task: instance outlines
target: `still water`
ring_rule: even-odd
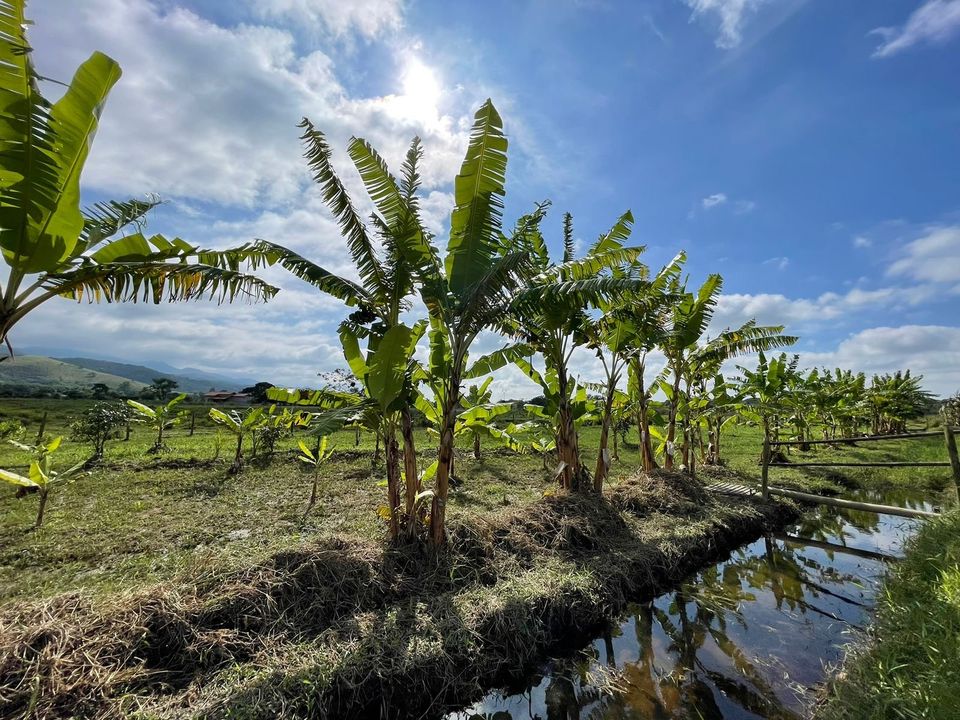
[[[661,718],[724,719],[757,718],[795,719],[807,717],[818,686],[842,658],[844,645],[868,624],[878,586],[890,563],[900,556],[902,545],[922,520],[824,507],[810,512],[795,525],[736,550],[727,560],[704,570],[655,600],[630,607],[625,615],[579,654],[545,663],[539,674],[522,682],[510,692],[493,692],[467,710],[448,715],[449,720],[605,720]],[[904,492],[862,492],[849,498],[928,510],[933,507],[918,495]],[[617,691],[598,690],[604,677],[613,682]]]

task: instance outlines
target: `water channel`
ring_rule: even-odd
[[[737,549],[729,558],[688,578],[679,587],[649,602],[636,604],[580,653],[546,662],[536,676],[519,680],[512,690],[493,692],[468,709],[448,715],[448,720],[596,720],[687,718],[709,720],[759,718],[791,720],[807,717],[819,687],[843,656],[844,646],[868,625],[879,585],[890,563],[901,556],[903,543],[923,520],[826,507],[809,511],[796,525]],[[851,499],[928,510],[933,507],[920,493],[862,491],[845,495]]]

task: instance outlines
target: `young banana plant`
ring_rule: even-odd
[[[257,425],[261,420],[264,410],[260,407],[249,409],[243,416],[236,409],[227,413],[215,408],[211,409],[209,415],[214,422],[224,427],[236,437],[235,455],[229,470],[230,474],[238,474],[243,468],[243,440]]]
[[[304,512],[304,516],[308,515],[316,503],[318,496],[318,487],[321,467],[329,460],[333,453],[332,448],[328,448],[328,436],[322,436],[315,451],[310,449],[302,440],[297,443],[301,453],[298,457],[299,461],[313,467],[312,488],[310,498],[307,506]]]
[[[153,408],[133,400],[127,400],[127,404],[131,407],[138,416],[139,420],[149,426],[156,434],[155,442],[149,452],[154,453],[160,453],[164,448],[164,432],[177,425],[183,420],[184,413],[176,407],[188,397],[185,393],[177,396],[167,403],[159,405]]]
[[[63,438],[58,436],[49,443],[32,446],[13,441],[9,441],[15,446],[22,450],[29,452],[34,456],[30,463],[28,475],[24,476],[7,470],[0,470],[0,480],[17,486],[27,491],[34,490],[39,494],[39,504],[34,529],[41,527],[50,490],[53,485],[67,482],[79,475],[82,471],[85,463],[81,462],[65,471],[58,472],[51,469],[51,457],[60,446]]]

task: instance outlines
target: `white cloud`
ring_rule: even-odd
[[[223,27],[180,7],[165,10],[145,0],[87,0],[83,3],[56,0],[30,7],[38,23],[32,35],[43,75],[65,79],[91,50],[99,48],[119,61],[125,74],[110,97],[84,178],[85,187],[116,195],[154,192],[168,198],[185,198],[247,208],[295,201],[308,180],[295,124],[305,115],[328,135],[343,168],[345,143],[352,133],[362,134],[379,149],[393,167],[398,167],[411,137],[421,135],[426,152],[422,169],[426,190],[446,186],[457,171],[468,134],[472,99],[465,93],[439,92],[455,113],[442,113],[435,103],[413,102],[401,78],[405,67],[419,61],[409,49],[395,50],[395,91],[377,96],[352,96],[338,78],[341,71],[331,57],[319,51],[299,56],[293,35],[285,29],[265,26]]]
[[[682,0],[692,10],[691,21],[701,16],[709,14],[716,15],[719,21],[719,34],[716,40],[716,46],[725,49],[730,49],[739,45],[742,39],[742,30],[747,16],[756,10],[768,0]]]
[[[852,243],[855,248],[859,248],[861,249],[871,247],[873,243],[871,239],[867,237],[862,235],[858,235],[853,238]]]
[[[888,287],[869,290],[854,288],[843,294],[828,292],[814,298],[789,298],[782,294],[772,293],[749,294],[745,293],[721,294],[711,328],[711,335],[726,327],[736,327],[752,318],[756,318],[760,324],[787,325],[788,331],[795,332],[799,329],[816,327],[854,312],[876,307],[897,305],[916,306],[931,298],[936,289],[928,284],[914,287]]]
[[[833,352],[801,353],[801,361],[806,367],[821,366],[849,368],[871,374],[910,369],[913,375],[924,375],[923,387],[941,397],[955,394],[960,388],[960,327],[930,325],[906,325],[897,327],[875,327],[857,332],[841,342]]]
[[[313,28],[324,29],[334,35],[341,36],[353,31],[367,38],[373,38],[387,31],[400,29],[403,24],[403,3],[399,0],[251,0],[252,9],[260,17],[266,19],[287,19]]]
[[[924,235],[912,241],[905,246],[903,256],[892,264],[888,270],[888,276],[905,276],[915,280],[943,283],[954,283],[960,281],[960,224],[950,226],[936,226],[929,228]]]
[[[942,44],[960,32],[960,0],[928,0],[913,12],[902,27],[887,27],[874,29],[871,33],[881,35],[884,39],[872,54],[874,58],[888,57],[921,43]]]
[[[778,257],[771,258],[763,262],[764,265],[770,265],[775,266],[778,270],[783,271],[789,266],[790,262],[789,257],[782,256]]]
[[[728,198],[725,193],[716,193],[703,198],[701,202],[703,209],[707,210],[726,203]]]

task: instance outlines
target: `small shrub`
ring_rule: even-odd
[[[99,459],[103,457],[105,444],[107,440],[118,436],[119,430],[127,424],[129,417],[129,411],[123,403],[97,402],[89,408],[76,420],[71,425],[71,439],[90,443],[93,448],[93,459]]]

